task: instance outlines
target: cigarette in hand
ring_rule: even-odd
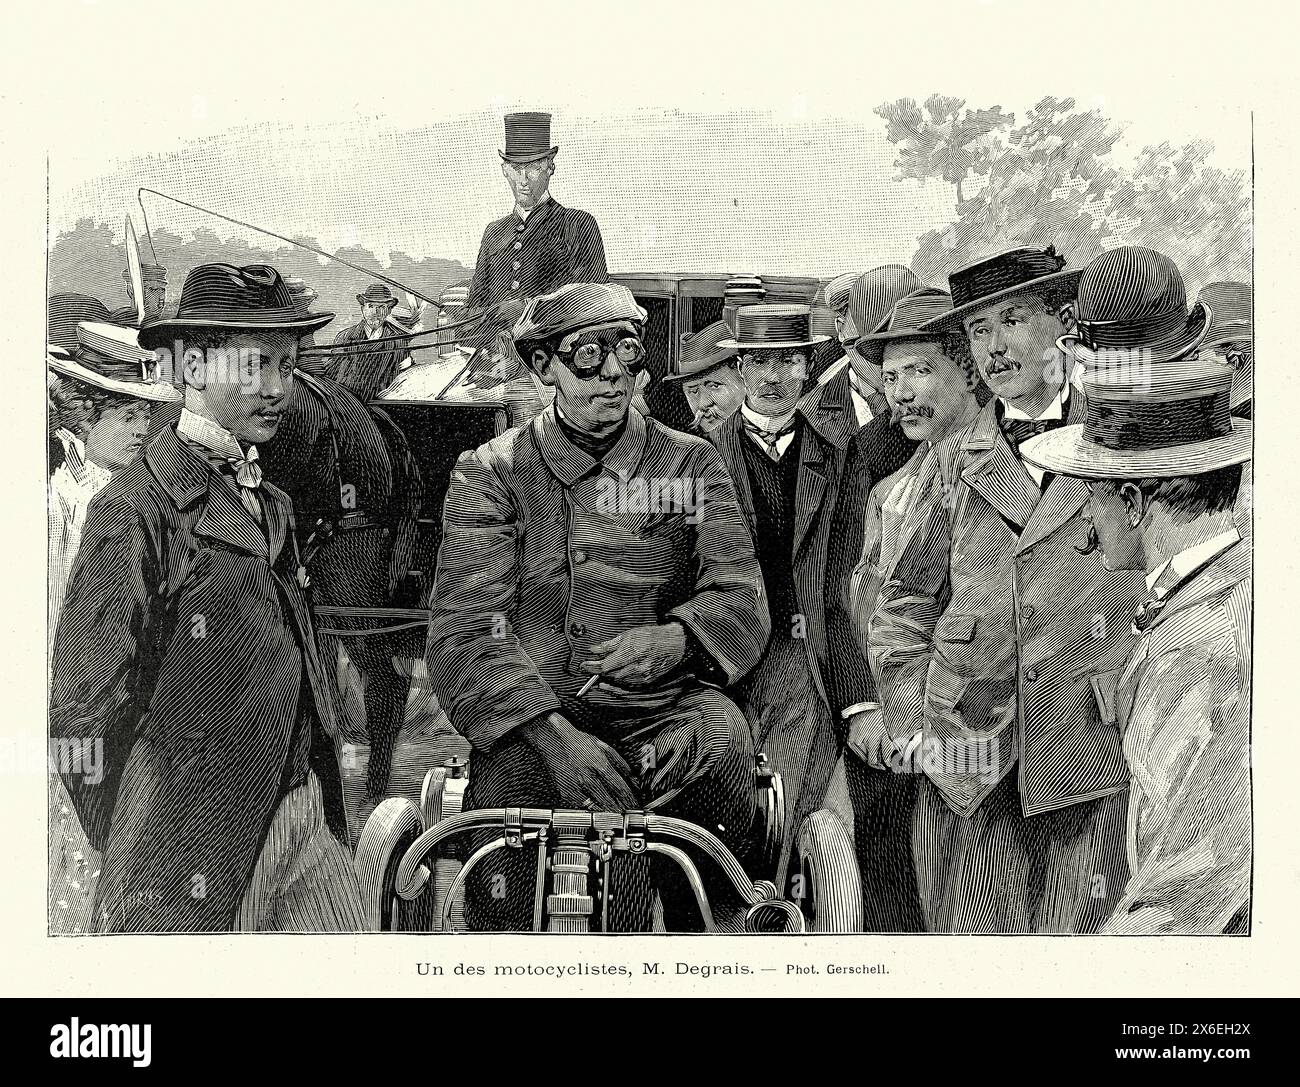
[[[590,692],[600,679],[600,675],[593,675],[590,678],[579,691],[577,697],[582,698]]]
[[[697,410],[694,414],[690,425],[694,427],[699,425],[700,421],[704,418],[705,412],[701,410]]]

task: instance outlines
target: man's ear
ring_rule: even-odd
[[[201,391],[206,388],[206,365],[205,352],[195,347],[187,346],[184,351],[182,364],[185,385],[189,386]]]
[[[529,366],[543,383],[550,387],[555,387],[557,383],[553,371],[553,359],[543,348],[534,348],[531,352],[528,362]]]
[[[1118,488],[1118,493],[1125,506],[1127,516],[1130,526],[1135,527],[1140,524],[1146,514],[1149,502],[1135,482],[1122,482]]]

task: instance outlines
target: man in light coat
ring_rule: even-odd
[[[1084,379],[1090,402],[1107,406],[1085,422],[1025,443],[1025,457],[1047,469],[1089,480],[1089,515],[1107,566],[1141,572],[1149,595],[1133,616],[1139,644],[1111,690],[1131,776],[1127,844],[1131,877],[1103,933],[1131,935],[1246,934],[1249,930],[1251,891],[1250,698],[1252,593],[1250,544],[1234,525],[1233,508],[1244,465],[1251,457],[1251,424],[1229,415],[1231,371],[1210,361],[1173,368],[1137,366],[1105,369]],[[1153,442],[1148,425],[1153,409],[1170,421]]]

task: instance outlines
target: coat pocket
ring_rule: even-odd
[[[973,638],[979,616],[971,614],[945,614],[940,620],[935,629],[935,639],[951,642],[970,642]]]
[[[1101,721],[1109,727],[1118,728],[1117,691],[1122,669],[1114,669],[1104,672],[1090,674],[1088,678],[1093,691]]]

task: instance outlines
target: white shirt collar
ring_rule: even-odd
[[[231,433],[212,420],[196,413],[187,408],[183,408],[176,430],[180,436],[198,444],[218,455],[234,460],[257,460],[256,446],[250,446],[246,453]]]
[[[1040,415],[1032,416],[1004,400],[1001,401],[1004,419],[1023,420],[1051,420],[1064,419],[1072,382],[1068,381],[1062,385],[1054,399]]]
[[[368,329],[366,331],[367,339],[372,340],[379,338],[385,333],[385,323],[381,323],[378,327],[372,330]]]
[[[516,204],[514,210],[515,214],[525,223],[530,215],[550,199],[549,191],[535,204],[531,207],[526,209]]]
[[[1155,593],[1155,586],[1167,569],[1171,569],[1174,583],[1178,583],[1199,566],[1209,561],[1240,540],[1239,532],[1234,526],[1206,540],[1176,554],[1148,573],[1146,579],[1148,591]]]
[[[751,409],[746,402],[742,402],[740,410],[744,418],[762,430],[774,432],[783,430],[792,422],[797,412],[797,408],[782,416],[765,416]],[[793,431],[777,439],[775,449],[778,459],[790,448],[795,436]],[[766,452],[769,447],[758,435],[746,431],[749,439]]]

